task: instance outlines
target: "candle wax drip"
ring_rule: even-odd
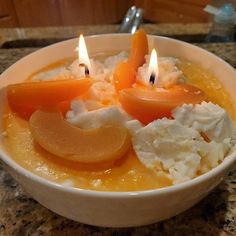
[[[84,63],[80,63],[79,65],[80,67],[84,67],[85,71],[85,76],[89,76],[89,72],[88,65],[87,67]]]

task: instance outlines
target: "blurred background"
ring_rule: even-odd
[[[225,1],[221,0],[37,0],[0,0],[0,27],[25,27],[48,26],[86,25],[97,24],[115,24],[120,23],[126,12],[130,6],[135,5],[144,9],[144,23],[205,23],[209,21],[209,14],[208,14],[202,10],[207,4],[211,4],[215,6],[221,6]],[[236,7],[236,0],[227,1],[233,3]]]

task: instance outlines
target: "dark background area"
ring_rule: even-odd
[[[175,22],[184,23],[203,23],[209,21],[209,15],[202,10],[207,4],[211,4],[218,6],[226,2],[222,0],[0,0],[0,27],[25,27],[71,25],[107,24],[113,24],[120,23],[126,12],[130,6],[135,5],[144,9],[144,22],[152,23],[171,23]],[[236,6],[236,0],[226,1],[229,2],[233,2]]]

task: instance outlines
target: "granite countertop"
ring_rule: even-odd
[[[46,27],[40,28],[42,27],[32,28],[13,28],[15,29],[10,28],[0,29],[0,46],[5,42],[10,40],[37,39],[42,39],[40,38],[47,39],[58,38],[60,39],[65,38],[69,38],[78,37],[78,34],[82,33],[85,35],[111,33],[117,32],[119,27],[118,25],[93,25],[89,26],[74,26],[52,27]],[[142,25],[146,32],[150,34],[163,35],[197,35],[205,35],[209,32],[210,24],[202,24],[198,23],[194,24],[181,24],[175,23],[177,24],[146,24]]]
[[[113,235],[181,235],[236,235],[236,170],[232,171],[224,181],[209,195],[198,204],[184,213],[165,221],[147,226],[121,229],[102,228],[86,225],[69,220],[54,213],[45,208],[32,199],[12,177],[8,174],[0,161],[0,236],[11,235],[19,236],[26,235],[104,235],[108,236]],[[59,38],[72,37],[76,36],[78,29],[86,34],[113,32],[117,31],[117,26],[95,26],[91,27],[80,26],[76,27],[47,28],[17,29],[0,29],[0,45],[9,40],[17,40],[20,38]],[[209,25],[197,24],[190,25],[172,24],[166,25],[143,25],[148,33],[168,35],[176,35],[187,34],[191,35],[198,34],[204,34],[208,32]],[[209,44],[201,43],[197,45],[202,47],[218,55],[228,62],[236,68],[236,43],[219,43]],[[0,49],[0,73],[20,58],[39,48],[33,48],[26,47],[22,48]]]

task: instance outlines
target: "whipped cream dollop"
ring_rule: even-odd
[[[90,60],[91,67],[89,71],[90,76],[97,80],[102,79],[103,79],[108,75],[104,73],[104,67],[103,63],[97,60],[91,59]],[[65,75],[72,75],[77,79],[83,78],[85,75],[85,67],[81,66],[79,66],[79,64],[78,60],[75,60],[64,72]]]
[[[202,137],[198,131],[183,125],[177,121],[164,118],[152,122],[139,130],[134,134],[132,142],[133,142],[133,146],[139,160],[148,168],[158,173],[160,164],[173,180],[173,184],[177,184],[191,179],[195,177],[199,174],[204,173],[218,165],[223,159],[231,147],[230,140],[226,141],[223,143],[218,143],[214,141],[207,143]]]
[[[235,136],[235,128],[228,114],[224,109],[217,105],[210,102],[203,102],[200,104],[195,105],[189,104],[184,104],[183,106],[179,107],[173,111],[173,117],[182,124],[188,127],[191,127],[200,132],[204,132],[210,140],[214,140],[218,142],[222,142],[225,138],[231,138]]]
[[[90,96],[91,99],[98,101],[102,103],[109,104],[115,104],[116,102],[117,97],[116,94],[116,90],[114,84],[109,82],[105,80],[96,80],[98,81],[94,81],[88,92]]]
[[[111,81],[114,70],[117,64],[122,61],[126,61],[128,57],[128,53],[123,51],[116,55],[112,56],[106,58],[104,62],[99,61],[94,59],[90,59],[91,67],[89,73],[90,71],[90,77],[91,77],[95,80],[99,80],[99,81],[103,80]],[[85,71],[84,67],[79,66],[78,61],[79,60],[75,60],[67,69],[67,71],[64,71],[65,75],[70,74],[71,74],[76,77],[74,78],[80,79],[78,78],[84,77]]]
[[[84,102],[79,100],[73,100],[71,104],[71,110],[66,114],[66,118],[68,122],[79,127],[83,129],[94,129],[98,128],[102,126],[113,125],[117,125],[124,126],[128,129],[132,136],[132,134],[133,134],[142,127],[141,123],[138,121],[133,119],[126,113],[121,109],[116,106],[104,107],[89,111]]]
[[[161,87],[169,87],[175,84],[184,83],[185,79],[185,78],[182,71],[178,69],[177,64],[179,61],[178,59],[170,57],[159,57],[158,60],[158,69],[159,73],[158,74],[158,80],[155,81],[156,85],[157,84]],[[147,74],[149,63],[150,55],[146,55],[146,63],[142,65],[144,66],[139,67],[137,74],[137,80],[141,81],[141,82],[145,81],[147,83],[149,82],[148,73]]]
[[[107,57],[104,61],[104,66],[105,70],[109,70],[112,75],[115,69],[117,64],[123,61],[127,61],[128,57],[128,53],[124,51],[123,51],[118,54],[113,56]]]
[[[116,91],[114,86],[112,82],[113,78],[113,73],[116,66],[119,62],[126,61],[128,57],[128,53],[123,51],[116,55],[108,57],[103,62],[94,59],[90,59],[91,67],[90,72],[90,76],[93,80],[93,83],[88,92],[91,98],[99,102],[109,104],[111,105],[116,103]],[[74,79],[80,79],[84,78],[85,72],[85,68],[80,66],[79,67],[78,59],[76,59],[68,66],[63,66],[39,73],[38,73],[31,79],[36,80],[52,80],[69,79],[73,78]]]

